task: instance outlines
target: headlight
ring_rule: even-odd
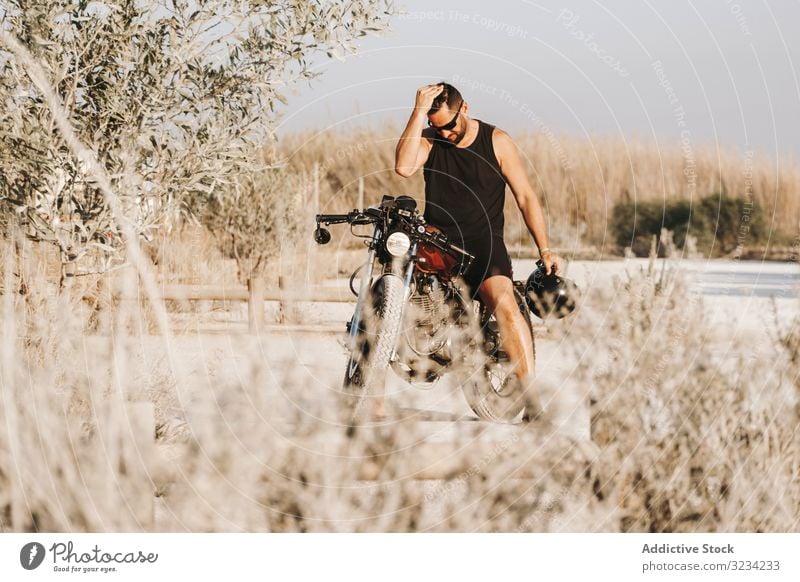
[[[399,257],[405,255],[410,247],[410,238],[405,233],[399,232],[394,232],[386,239],[386,249],[392,256]]]

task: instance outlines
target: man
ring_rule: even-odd
[[[505,187],[509,186],[538,248],[548,274],[557,273],[564,261],[549,249],[546,225],[540,203],[528,180],[526,172],[515,145],[507,133],[468,115],[469,107],[455,87],[446,83],[423,86],[417,91],[414,109],[397,146],[395,171],[403,177],[410,177],[422,167],[424,171],[426,203],[425,217],[428,222],[441,228],[451,241],[469,251],[476,259],[464,278],[496,317],[504,347],[515,367],[516,376],[528,384],[534,375],[533,341],[514,297],[511,264],[503,239]]]

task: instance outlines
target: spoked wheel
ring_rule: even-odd
[[[392,275],[385,275],[376,282],[365,305],[345,370],[343,385],[343,391],[352,398],[357,415],[369,396],[382,396],[386,378],[401,322],[403,294],[403,282],[399,277]]]
[[[523,410],[529,418],[538,415],[538,402],[533,394],[528,393],[531,388],[523,385],[514,373],[514,368],[507,354],[503,349],[496,319],[488,311],[482,302],[475,301],[474,318],[480,327],[472,347],[465,356],[467,365],[462,374],[461,387],[468,404],[479,418],[495,422],[512,422]],[[524,298],[515,290],[515,298],[534,342],[530,317]]]
[[[347,394],[357,395],[359,390],[364,387],[364,372],[369,352],[369,344],[363,324],[359,324],[359,329],[356,333],[355,346],[350,350],[344,376],[343,389]],[[354,322],[351,320],[350,325]]]

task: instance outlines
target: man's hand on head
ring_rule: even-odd
[[[423,114],[427,114],[433,104],[434,99],[443,91],[444,86],[440,84],[436,84],[434,85],[427,85],[422,87],[417,90],[415,102],[415,110]]]

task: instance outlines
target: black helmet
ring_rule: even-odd
[[[576,284],[570,280],[560,277],[553,273],[547,276],[545,264],[538,259],[537,269],[527,278],[525,298],[529,308],[536,316],[543,319],[552,315],[558,318],[562,318],[575,310],[580,294],[579,290]]]

